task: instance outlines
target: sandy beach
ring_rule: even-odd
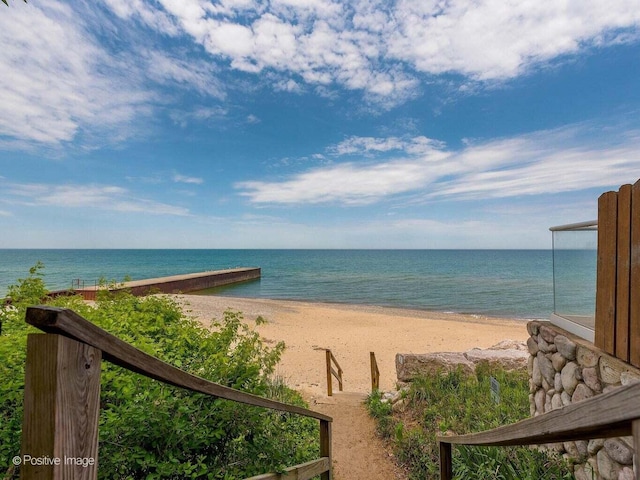
[[[395,365],[395,353],[425,353],[439,351],[462,351],[475,347],[486,348],[504,339],[525,340],[527,336],[526,321],[415,310],[357,305],[334,304],[247,298],[188,295],[177,296],[191,315],[208,325],[212,318],[222,318],[223,312],[228,309],[242,312],[246,321],[251,323],[260,315],[268,322],[256,328],[267,343],[284,341],[287,346],[277,372],[291,386],[303,392],[306,396],[318,398],[326,395],[325,347],[331,349],[344,371],[344,390],[348,392],[368,393],[370,389],[370,374],[369,351],[375,352],[381,374],[380,387],[384,390],[394,389],[396,380]]]

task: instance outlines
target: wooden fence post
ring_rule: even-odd
[[[370,360],[371,378],[372,392],[379,389],[379,379],[380,377],[376,359],[374,352],[370,352]]]
[[[611,355],[615,355],[616,310],[617,246],[617,192],[606,192],[599,197],[598,204],[598,236],[597,269],[596,312],[595,337],[595,345]]]
[[[327,394],[328,396],[332,396],[332,371],[331,362],[331,353],[329,349],[325,350],[326,354],[326,359],[327,381]]]
[[[93,480],[97,478],[98,430],[100,399],[100,373],[102,352],[88,345],[60,335],[48,334],[29,334],[27,345],[27,358],[25,371],[24,414],[20,463],[22,480],[40,479],[70,479]]]
[[[629,337],[630,363],[636,367],[640,367],[640,179],[632,186],[631,215],[631,243],[630,266],[630,305],[629,318],[630,326]]]
[[[617,267],[616,290],[615,349],[615,356],[625,362],[629,362],[629,335],[630,331],[629,324],[630,300],[630,265],[631,243],[631,214],[632,186],[627,184],[620,187],[618,194],[617,217]]]
[[[452,480],[453,476],[452,469],[452,447],[450,443],[441,442],[439,443],[440,459],[440,476],[441,480]]]
[[[321,480],[332,480],[332,425],[331,421],[324,420],[320,420],[320,457],[328,457],[329,461],[329,471],[325,472],[321,474]]]

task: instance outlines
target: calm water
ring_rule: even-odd
[[[0,296],[4,295],[8,286],[28,274],[28,269],[38,261],[45,263],[45,281],[50,289],[69,288],[73,279],[83,279],[88,286],[101,277],[110,280],[139,279],[241,266],[262,268],[262,279],[250,282],[215,289],[213,293],[220,295],[290,299],[405,307],[452,312],[485,314],[526,318],[547,318],[553,309],[553,277],[552,252],[548,250],[0,250]]]

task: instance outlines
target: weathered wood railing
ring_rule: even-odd
[[[633,185],[622,185],[618,191],[607,192],[601,195],[598,202],[598,241],[595,334],[595,346],[624,361],[640,368],[640,180]]]
[[[327,395],[331,397],[333,393],[332,384],[332,377],[334,376],[338,381],[339,391],[343,391],[343,371],[330,349],[325,349],[326,353],[326,361],[327,383]],[[333,365],[336,365],[334,370]]]
[[[71,310],[40,306],[27,309],[26,321],[48,334],[30,334],[28,338],[25,378],[24,418],[21,450],[22,454],[41,459],[52,459],[43,465],[24,461],[21,467],[21,478],[25,480],[36,479],[97,479],[97,471],[101,359],[162,382],[196,392],[237,402],[315,418],[320,421],[320,446],[319,459],[287,469],[287,474],[267,474],[254,477],[250,480],[274,480],[282,478],[308,479],[320,475],[323,480],[332,479],[331,428],[332,418],[317,412],[246,393],[208,381],[183,371],[139,350],[96,326]],[[84,465],[66,459],[84,459]]]
[[[437,437],[440,450],[440,471],[442,480],[449,480],[453,479],[451,449],[451,445],[497,446],[532,445],[633,435],[635,451],[640,451],[640,382],[624,387],[620,387],[610,392],[513,424],[482,432],[464,435]],[[640,469],[636,469],[635,476],[636,480],[640,480]]]
[[[379,390],[380,378],[380,374],[376,359],[374,352],[370,352],[370,357],[371,379],[371,384],[372,392]]]

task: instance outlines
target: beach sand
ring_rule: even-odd
[[[225,310],[241,311],[247,323],[252,323],[260,315],[268,322],[255,328],[269,345],[283,340],[287,347],[276,372],[292,387],[300,391],[313,409],[332,417],[333,479],[338,480],[405,480],[409,476],[394,460],[390,445],[381,440],[375,433],[375,422],[368,414],[362,403],[371,390],[370,363],[370,351],[375,352],[381,375],[380,388],[385,391],[394,390],[396,385],[395,353],[425,353],[439,351],[462,351],[475,347],[486,348],[504,339],[525,340],[528,336],[525,321],[371,306],[191,295],[179,295],[188,313],[209,326],[211,318],[221,319]],[[339,393],[337,383],[333,382],[334,396],[327,397],[325,348],[331,349],[344,371],[344,391]]]
[[[371,306],[196,295],[178,295],[179,300],[185,303],[187,312],[207,325],[212,318],[222,318],[224,310],[242,311],[245,321],[251,323],[260,315],[268,322],[255,328],[267,343],[284,341],[287,347],[276,372],[292,387],[300,391],[309,399],[326,398],[326,378],[325,347],[331,350],[344,371],[344,392],[370,393],[370,351],[375,352],[381,376],[380,388],[385,391],[394,390],[396,385],[395,353],[425,353],[441,351],[463,351],[475,347],[486,348],[504,339],[523,340],[527,338],[526,321],[479,316]],[[338,391],[336,381],[333,390]]]

